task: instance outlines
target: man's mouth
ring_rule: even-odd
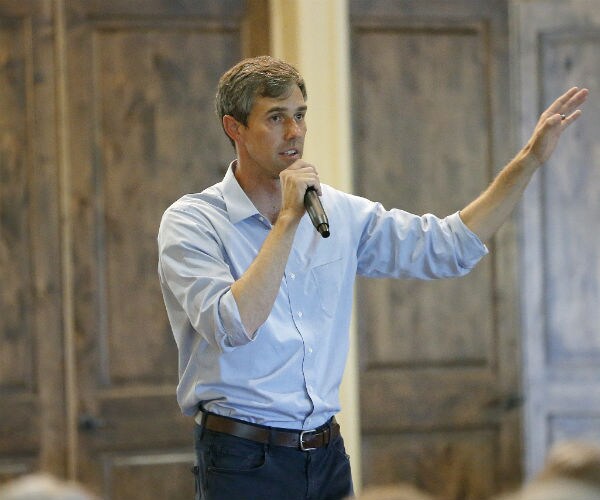
[[[300,154],[300,153],[299,149],[295,148],[291,148],[287,150],[280,153],[279,154],[284,157],[291,158],[298,156],[299,158]]]

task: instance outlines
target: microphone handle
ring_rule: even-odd
[[[315,228],[321,234],[323,238],[327,238],[330,235],[328,219],[323,208],[321,201],[314,187],[307,188],[304,198],[304,205]]]

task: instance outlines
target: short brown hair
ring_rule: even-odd
[[[242,60],[224,73],[219,82],[216,97],[216,112],[222,122],[223,116],[230,115],[243,125],[247,125],[248,118],[256,97],[263,97],[278,98],[284,96],[293,85],[297,85],[306,101],[307,95],[304,79],[293,66],[286,62],[270,56],[260,56]]]

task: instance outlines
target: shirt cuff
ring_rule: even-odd
[[[461,266],[466,269],[472,269],[483,257],[489,253],[487,246],[479,239],[479,237],[466,226],[460,217],[460,213],[456,212],[445,219],[456,238],[457,257]]]
[[[220,337],[219,343],[224,350],[245,345],[253,340],[246,331],[241,319],[238,307],[230,288],[221,298],[219,302]]]

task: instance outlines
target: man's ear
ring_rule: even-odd
[[[244,127],[243,124],[236,120],[233,116],[229,115],[224,115],[222,119],[223,129],[230,139],[236,143],[240,141],[242,128]]]

